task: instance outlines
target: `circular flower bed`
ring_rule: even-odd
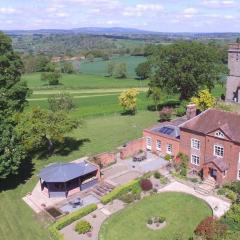
[[[147,223],[147,227],[153,230],[158,230],[164,228],[166,225],[166,218],[164,217],[152,217],[148,219]]]
[[[91,231],[92,227],[90,223],[84,220],[82,220],[78,222],[75,226],[75,231],[79,234],[85,234]]]

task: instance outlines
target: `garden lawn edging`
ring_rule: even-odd
[[[97,205],[95,204],[91,204],[87,206],[78,210],[77,211],[67,215],[64,217],[58,220],[53,224],[49,227],[49,229],[50,235],[53,240],[64,240],[64,238],[62,234],[58,231],[69,225],[75,221],[80,219],[85,216],[94,211],[97,209]]]
[[[116,199],[122,195],[133,190],[135,188],[136,188],[140,187],[139,183],[139,179],[135,179],[137,180],[133,180],[128,183],[122,185],[112,190],[112,191],[101,198],[101,203],[105,205],[115,199]]]

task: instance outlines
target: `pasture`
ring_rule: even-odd
[[[136,78],[135,69],[138,65],[139,64],[146,61],[146,58],[144,57],[134,56],[130,56],[124,55],[126,56],[113,56],[110,60],[106,61],[105,61],[101,59],[96,59],[92,62],[88,61],[82,61],[80,64],[80,72],[84,74],[92,74],[102,76],[104,76],[108,74],[107,71],[107,67],[110,62],[117,63],[122,62],[127,64],[127,76],[130,78]]]

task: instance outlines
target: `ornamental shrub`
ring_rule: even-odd
[[[82,220],[78,222],[75,226],[75,231],[79,234],[84,234],[88,232],[90,232],[90,231],[92,227],[90,223],[84,220]]]
[[[227,225],[221,223],[217,221],[217,219],[213,217],[208,217],[203,220],[202,220],[195,230],[195,234],[207,240],[211,240],[218,239],[226,234],[227,230]]]
[[[172,157],[170,154],[166,154],[168,155],[165,155],[164,159],[167,161],[169,161],[173,158]]]
[[[152,189],[153,187],[153,186],[152,182],[148,179],[142,179],[140,183],[141,187],[143,191],[148,191]]]
[[[160,120],[161,122],[168,121],[172,120],[171,119],[172,114],[173,112],[172,108],[166,107],[165,107],[159,112]]]
[[[237,199],[237,194],[233,191],[229,189],[225,189],[225,196],[231,200],[233,202],[235,202]]]
[[[154,171],[154,176],[156,179],[160,179],[162,175],[157,171],[155,173]]]

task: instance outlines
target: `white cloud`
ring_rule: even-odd
[[[217,8],[232,7],[236,6],[236,1],[234,0],[204,0],[203,2],[202,0],[202,5],[203,5],[207,7]]]
[[[132,7],[126,7],[123,12],[123,15],[126,16],[142,16],[145,12],[152,11],[150,12],[156,11],[154,12],[163,11],[164,9],[164,7],[160,4],[137,4],[136,6]]]
[[[195,8],[187,8],[183,10],[183,16],[186,18],[191,18],[196,15],[199,11]]]
[[[5,14],[12,14],[18,12],[18,10],[14,8],[8,7],[4,8],[6,7],[2,7],[1,9],[0,7],[0,13]]]

